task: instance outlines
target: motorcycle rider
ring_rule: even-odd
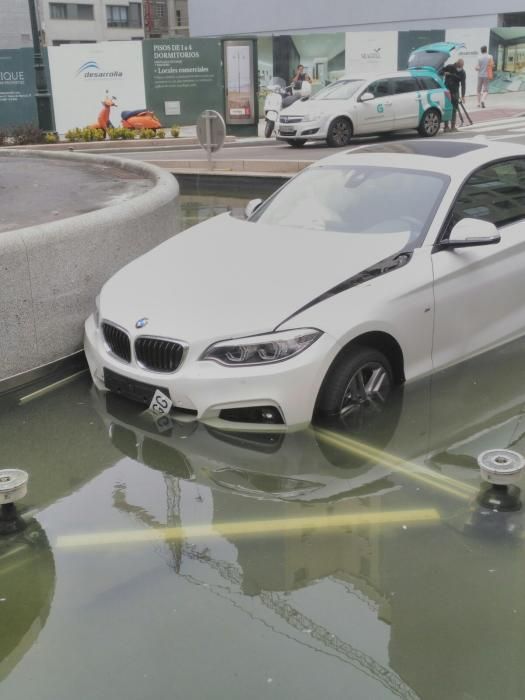
[[[465,99],[466,85],[466,74],[464,68],[464,60],[460,58],[455,63],[447,65],[442,69],[441,74],[444,76],[445,84],[450,93],[453,108],[451,122],[445,122],[444,127],[444,132],[457,132],[456,123],[457,114],[460,101]]]

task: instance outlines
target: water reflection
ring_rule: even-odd
[[[35,536],[35,540],[0,542],[0,605],[0,677],[7,696],[65,700],[78,693],[124,700],[176,696],[186,698],[317,697],[458,699],[521,698],[525,696],[525,672],[520,656],[525,613],[522,591],[524,584],[524,513],[493,513],[479,509],[477,455],[489,447],[508,447],[525,452],[523,341],[404,389],[388,412],[358,440],[342,431],[311,430],[298,433],[223,432],[201,424],[173,421],[156,422],[139,407],[112,395],[97,393],[85,378],[31,403],[0,406],[3,448],[0,466],[19,466],[30,472],[29,506],[37,507],[40,524],[17,537]],[[352,525],[324,528],[319,521],[352,515]],[[62,546],[66,537],[91,537],[91,546]],[[414,511],[437,514],[425,521],[412,518]],[[107,532],[119,535],[119,544],[105,542]],[[242,526],[260,528],[243,537]]]
[[[55,569],[53,555],[44,530],[35,520],[31,520],[25,530],[20,534],[0,537],[0,682],[5,679],[10,672],[35,642],[46,622],[50,609],[55,587]]]

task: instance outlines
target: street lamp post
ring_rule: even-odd
[[[49,90],[44,62],[43,60],[40,34],[35,3],[37,0],[28,0],[33,43],[35,76],[36,84],[36,99],[39,128],[50,132],[53,128],[53,119],[51,107],[51,96]]]

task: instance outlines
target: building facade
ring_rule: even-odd
[[[53,0],[0,0],[0,49],[13,49],[33,46],[30,21],[29,8],[30,2],[35,5],[40,31],[40,38],[43,46],[57,46],[62,44],[87,43],[106,41],[138,40],[151,37],[188,36],[189,30],[187,0],[84,0],[80,2],[61,2]]]
[[[267,0],[263,3],[251,1],[221,0],[219,13],[217,10],[217,0],[189,0],[189,20],[191,36],[250,35],[289,34],[323,32],[383,31],[395,30],[421,30],[507,26],[525,26],[525,14],[522,0],[501,0],[497,4],[490,0],[464,0],[460,3],[455,0],[417,0],[392,0],[386,4],[383,0],[370,0],[366,2],[331,0],[320,2],[284,3],[280,0]]]
[[[32,40],[28,0],[0,0],[0,16],[2,20],[0,23],[0,49],[8,49],[29,48],[33,45]]]

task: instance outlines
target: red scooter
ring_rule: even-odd
[[[149,129],[156,130],[162,127],[162,126],[159,120],[153,112],[143,109],[145,110],[121,111],[121,123],[122,127],[139,130],[144,129]]]

